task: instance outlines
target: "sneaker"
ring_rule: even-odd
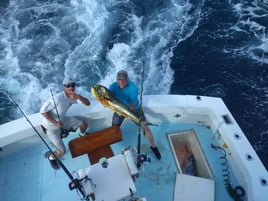
[[[154,153],[156,157],[156,158],[160,160],[161,159],[161,155],[157,147],[156,146],[154,147],[151,146],[151,148]]]
[[[50,159],[50,157],[48,157],[48,159],[52,168],[56,170],[60,168],[60,167],[56,159]]]
[[[49,157],[52,153],[49,151],[47,151],[44,155],[45,158],[49,158]]]
[[[87,131],[83,133],[79,133],[79,137],[85,136],[90,134],[92,132],[87,132]]]
[[[56,170],[60,168],[60,167],[56,159],[50,159],[53,157],[50,157],[52,153],[49,151],[47,151],[44,155],[45,159],[46,157],[50,163],[51,167]]]

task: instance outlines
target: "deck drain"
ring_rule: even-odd
[[[234,138],[238,140],[239,139],[241,139],[240,135],[236,133],[234,133]]]
[[[262,186],[266,186],[267,184],[267,183],[266,179],[262,178],[260,178],[260,182]]]
[[[254,160],[253,159],[253,157],[249,154],[247,154],[246,157],[248,161]]]

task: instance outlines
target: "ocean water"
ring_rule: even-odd
[[[268,169],[268,122],[267,118],[268,110],[268,0],[263,0],[104,0],[0,0],[0,123],[4,123],[22,116],[7,95],[12,96],[26,114],[38,113],[41,103],[50,95],[50,88],[55,93],[61,90],[61,82],[65,76],[72,76],[78,83],[78,92],[92,99],[89,90],[90,86],[97,83],[108,85],[115,80],[116,72],[121,69],[127,69],[131,79],[137,83],[143,90],[143,94],[192,94],[222,97],[263,162]]]

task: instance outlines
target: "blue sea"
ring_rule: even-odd
[[[268,170],[268,13],[268,0],[263,0],[0,0],[0,123],[4,123],[22,116],[8,96],[12,96],[27,115],[38,112],[41,104],[51,94],[50,90],[56,93],[61,90],[61,84],[64,76],[72,76],[78,83],[77,91],[82,94],[92,99],[89,89],[93,84],[98,83],[108,85],[115,80],[116,72],[122,69],[127,69],[132,80],[138,84],[142,90],[143,94],[191,94],[221,97],[225,102]]]

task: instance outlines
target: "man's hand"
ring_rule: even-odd
[[[64,125],[62,122],[58,121],[56,121],[54,125],[59,128],[63,128],[63,124]]]
[[[132,110],[134,110],[136,105],[137,104],[133,103],[131,104],[130,104],[129,108]]]
[[[86,98],[80,95],[73,92],[74,93],[70,93],[68,97],[72,100],[79,100],[85,105],[90,105],[90,101]]]
[[[56,127],[61,128],[63,127],[63,123],[59,121],[58,121],[55,119],[53,117],[49,111],[41,114],[48,120],[53,123]]]
[[[69,97],[71,100],[75,100],[79,99],[80,95],[79,95],[75,93],[71,93],[70,92]]]

